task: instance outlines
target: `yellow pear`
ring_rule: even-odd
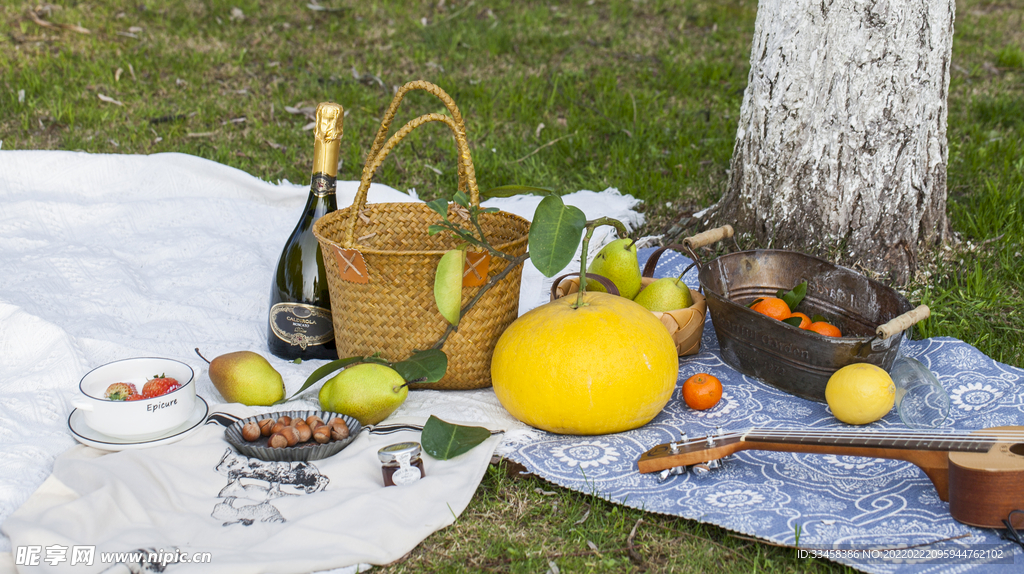
[[[634,301],[648,310],[656,312],[663,312],[678,309],[684,309],[690,307],[693,303],[691,294],[687,285],[677,278],[662,278],[656,280],[643,289],[636,297]]]
[[[588,267],[587,272],[604,276],[613,282],[618,289],[621,296],[632,300],[641,289],[641,272],[639,268],[635,243],[632,239],[625,238],[615,240],[605,246],[594,258]],[[608,292],[598,281],[587,281],[587,290],[602,292]]]
[[[408,394],[408,385],[399,373],[387,366],[374,363],[362,363],[347,368],[324,384],[319,393],[319,400],[322,410],[344,414],[354,417],[364,426],[375,424],[385,419],[403,403]]]
[[[269,406],[284,398],[285,390],[282,377],[265,358],[257,353],[249,351],[238,351],[216,357],[209,363],[209,376],[214,386],[227,402],[236,402],[250,406]]]

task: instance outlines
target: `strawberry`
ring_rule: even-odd
[[[147,398],[141,394],[136,394],[131,396],[126,399],[128,401],[144,400]]]
[[[163,374],[155,376],[146,382],[142,390],[142,396],[145,398],[151,398],[163,395],[178,389],[180,385],[176,379],[167,377]]]
[[[111,384],[105,391],[104,396],[106,399],[114,401],[125,401],[138,394],[138,392],[134,384],[120,382]]]

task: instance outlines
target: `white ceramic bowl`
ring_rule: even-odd
[[[112,362],[96,368],[85,375],[80,382],[80,396],[72,402],[74,407],[82,411],[87,425],[94,430],[112,437],[127,439],[154,437],[182,425],[189,417],[194,408],[196,394],[193,368],[177,360],[162,358],[131,358]],[[108,385],[119,382],[132,383],[140,393],[146,381],[160,374],[176,379],[182,387],[174,391],[155,398],[132,401],[113,401],[103,398]]]

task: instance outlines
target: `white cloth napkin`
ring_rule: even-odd
[[[131,553],[155,554],[157,559],[173,562],[177,555],[202,562],[178,562],[172,567],[175,572],[240,574],[251,573],[302,573],[362,564],[385,564],[401,558],[431,533],[452,523],[469,503],[501,438],[497,433],[465,454],[443,462],[423,455],[426,477],[416,482],[384,488],[378,448],[399,442],[421,439],[419,430],[402,430],[426,422],[421,418],[392,419],[360,434],[344,450],[330,458],[309,462],[265,462],[239,454],[224,438],[224,427],[212,421],[180,442],[153,448],[106,454],[85,446],[74,447],[56,459],[52,476],[2,525],[15,547],[41,547],[38,567],[24,567],[25,572],[104,572],[118,564],[131,565]],[[73,547],[92,548],[92,564],[71,564]],[[217,407],[241,418],[256,412],[236,404]],[[64,547],[63,560],[46,561],[48,547]]]

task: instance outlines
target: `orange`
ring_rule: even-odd
[[[781,321],[791,316],[791,311],[787,304],[781,299],[774,297],[768,297],[763,299],[751,307],[752,310],[770,317]]]
[[[812,322],[810,318],[805,314],[801,312],[792,313],[791,317],[797,317],[801,319],[801,323],[799,324],[799,328],[804,329],[808,329]]]
[[[842,335],[840,329],[829,323],[823,321],[819,321],[810,324],[810,326],[806,328],[824,336],[833,337],[841,337]]]
[[[682,388],[682,395],[685,402],[690,408],[697,410],[706,410],[715,406],[721,398],[722,394],[722,386],[720,381],[715,377],[709,374],[703,373],[699,373],[692,376],[685,381]]]

